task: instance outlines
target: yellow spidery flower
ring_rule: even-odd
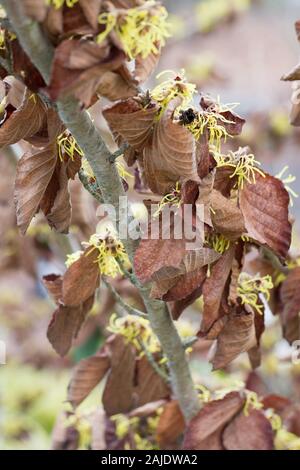
[[[137,433],[134,433],[133,439],[135,444],[136,450],[144,450],[149,451],[154,450],[158,450],[158,447],[153,444],[146,438],[144,438]]]
[[[208,138],[210,147],[216,151],[220,153],[222,140],[226,141],[227,137],[230,137],[230,135],[222,124],[220,124],[220,121],[225,122],[229,122],[224,117],[213,111],[205,111],[201,112],[195,112],[196,117],[192,123],[186,125],[186,126],[194,136],[197,141],[204,133],[207,129],[209,137]]]
[[[263,408],[263,405],[259,400],[257,393],[247,390],[245,391],[246,395],[246,401],[244,407],[243,412],[246,417],[248,417],[251,410],[251,409],[258,410]]]
[[[52,6],[56,9],[59,9],[63,7],[64,5],[68,7],[68,8],[72,8],[75,4],[77,4],[79,0],[46,0],[46,4],[50,6]]]
[[[159,74],[156,78],[158,79],[167,74],[171,74],[171,77],[167,79],[160,84],[155,87],[150,93],[151,98],[158,103],[160,107],[160,111],[157,117],[159,120],[159,118],[167,107],[170,102],[175,98],[180,97],[182,101],[181,106],[177,110],[178,114],[180,109],[187,107],[191,102],[196,91],[196,85],[190,83],[186,81],[184,69],[180,72],[180,76],[171,71],[165,71]]]
[[[66,267],[68,268],[80,258],[83,253],[82,249],[77,251],[73,253],[67,255],[67,258],[65,262]]]
[[[167,38],[170,37],[170,26],[167,20],[168,14],[164,6],[159,5],[154,1],[147,1],[144,5],[124,11],[106,12],[99,15],[98,20],[99,24],[105,27],[104,31],[97,36],[97,42],[100,43],[105,39],[112,30],[116,33],[129,59],[132,60],[138,56],[145,58],[151,53],[158,54],[160,50],[165,44]]]
[[[92,169],[89,163],[85,157],[83,159],[82,157],[82,162],[81,167],[84,172],[86,175],[90,180],[94,180],[96,179]],[[125,180],[126,180],[127,176],[129,178],[133,178],[133,175],[126,170],[121,162],[116,162],[116,167],[120,177]]]
[[[2,29],[0,29],[0,50],[5,50],[5,31]]]
[[[290,204],[292,208],[294,204],[293,198],[297,198],[300,196],[288,185],[295,182],[296,181],[296,177],[294,175],[290,174],[286,176],[284,176],[287,171],[288,171],[289,167],[285,166],[280,173],[276,175],[276,179],[277,178],[281,180],[290,196]]]
[[[107,329],[109,331],[112,333],[121,335],[125,338],[126,342],[131,344],[135,347],[137,351],[141,352],[141,356],[145,355],[144,354],[143,347],[146,348],[149,353],[153,354],[161,350],[160,345],[156,337],[153,333],[148,320],[143,318],[138,317],[133,315],[127,315],[119,319],[116,314],[113,314],[110,319],[109,325]]]
[[[274,442],[276,451],[277,450],[292,450],[290,451],[300,450],[300,437],[292,433],[287,431],[287,430],[283,428],[279,430],[278,430],[275,437]]]
[[[130,262],[127,254],[124,247],[123,243],[115,238],[109,234],[103,239],[97,234],[93,234],[88,243],[84,242],[83,246],[87,248],[90,247],[90,250],[87,251],[87,255],[91,253],[93,250],[97,250],[98,254],[97,258],[95,262],[98,263],[99,270],[102,274],[113,278],[122,273],[119,262],[126,266],[130,267]]]
[[[278,270],[276,270],[274,274],[274,287],[278,287],[286,278],[287,276],[288,275]],[[296,258],[297,259],[287,261],[286,265],[289,270],[291,270],[295,268],[300,266],[300,257]]]
[[[139,422],[139,418],[137,417],[133,417],[129,418],[129,417],[123,414],[118,414],[113,416],[112,417],[111,415],[110,420],[115,423],[115,429],[116,435],[119,439],[123,439],[128,435],[131,428],[132,427],[134,427],[138,426]]]
[[[57,137],[58,153],[60,160],[63,161],[65,156],[69,157],[72,161],[73,161],[76,155],[83,157],[83,152],[79,146],[78,145],[75,139],[69,132],[70,131],[65,131]]]
[[[157,217],[162,211],[165,206],[169,205],[173,205],[179,208],[181,204],[181,192],[179,182],[177,182],[175,188],[169,193],[162,198],[158,205],[158,209],[154,212],[154,217]]]
[[[212,399],[211,392],[204,386],[200,384],[196,385],[196,387],[200,400],[204,403],[207,403]]]
[[[115,164],[120,177],[125,180],[126,180],[126,177],[133,178],[133,175],[126,170],[124,166],[121,162],[117,161]]]
[[[230,178],[237,177],[237,181],[236,185],[238,189],[243,189],[244,181],[246,181],[250,184],[254,184],[256,180],[255,178],[256,174],[260,174],[261,176],[265,177],[265,173],[256,166],[260,165],[260,162],[256,161],[254,154],[247,154],[243,148],[239,148],[238,152],[232,152],[230,151],[228,155],[223,155],[217,152],[214,153],[214,157],[217,163],[217,168],[225,167],[229,167],[233,168],[233,172],[230,176]]]
[[[259,295],[263,294],[268,302],[270,298],[270,290],[274,287],[272,277],[268,275],[261,277],[258,275],[251,277],[249,274],[242,272],[239,277],[238,286],[237,292],[242,304],[242,305],[247,304],[254,308],[259,314],[263,315],[263,305],[259,305]]]
[[[222,254],[227,251],[230,247],[231,242],[224,235],[220,234],[212,233],[213,234],[208,234],[206,238],[206,243],[218,253]]]

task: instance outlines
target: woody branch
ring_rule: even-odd
[[[105,203],[112,204],[119,213],[119,196],[124,195],[124,190],[115,166],[112,162],[112,155],[86,111],[82,111],[78,102],[72,98],[64,98],[56,103],[59,115],[82,149],[88,161],[92,168]],[[158,337],[168,361],[173,392],[178,400],[185,419],[189,421],[197,412],[199,408],[199,402],[185,354],[185,350],[165,303],[149,298],[150,286],[138,287],[146,307],[151,326]],[[6,10],[8,16],[14,30],[23,48],[43,76],[45,81],[49,83],[51,68],[54,52],[53,48],[41,31],[39,25],[25,16],[22,3],[18,0],[1,0],[0,2]],[[137,243],[129,238],[122,241],[132,262]],[[128,219],[133,220],[130,214]],[[121,212],[120,217],[124,216]]]

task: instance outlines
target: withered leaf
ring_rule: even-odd
[[[48,327],[47,336],[50,342],[57,353],[62,356],[65,356],[71,347],[73,339],[76,338],[81,327],[85,320],[88,313],[92,307],[94,302],[94,295],[81,304],[73,307],[59,305],[56,311],[54,312],[53,317]]]
[[[207,333],[213,324],[219,317],[219,311],[221,304],[223,293],[231,271],[235,250],[232,245],[212,267],[210,277],[207,278],[203,286],[203,298],[204,302],[203,317],[201,325],[201,330],[203,333]]]
[[[67,164],[60,164],[60,171],[58,177],[58,182],[59,188],[55,196],[55,199],[50,211],[46,216],[48,221],[49,225],[59,232],[62,233],[67,233],[69,226],[71,222],[71,205],[68,185]]]
[[[226,424],[228,423],[237,415],[244,405],[245,399],[241,393],[233,392],[226,395],[223,399],[212,401],[204,405],[198,414],[192,419],[187,428],[184,439],[183,448],[186,449],[197,450],[198,448],[202,448],[202,443],[208,438],[216,432],[223,429]]]
[[[225,428],[223,435],[223,442],[226,450],[273,450],[274,446],[273,439],[274,439],[272,427],[270,422],[264,415],[262,411],[258,410],[251,410],[248,417],[242,412]]]
[[[169,303],[169,309],[172,316],[174,320],[177,320],[185,309],[190,305],[191,305],[199,298],[202,293],[202,287],[203,283],[200,283],[199,285],[191,294],[184,298],[178,301],[172,302]]]
[[[201,104],[202,109],[215,111],[221,115],[226,121],[220,119],[220,125],[224,126],[226,130],[230,135],[235,136],[240,135],[242,131],[244,125],[246,121],[238,115],[229,109],[219,111],[217,103],[208,97],[202,97],[200,101],[200,106]]]
[[[149,362],[145,356],[137,360],[136,365],[136,382],[137,384],[134,390],[134,394],[137,396],[136,400],[135,407],[139,407],[145,404],[166,398],[172,393],[169,387],[162,377],[154,370],[153,366]]]
[[[98,253],[96,249],[87,248],[80,258],[71,265],[66,272],[63,278],[62,302],[67,306],[77,306],[88,299],[95,291],[98,286],[100,276],[98,264],[96,263]]]
[[[62,296],[62,275],[51,274],[43,277],[43,282],[46,288],[53,298],[56,304],[59,304],[61,300]]]
[[[225,197],[217,190],[213,189],[210,196],[210,200],[212,211],[211,215],[212,223],[216,232],[223,234],[227,239],[232,240],[237,240],[245,232],[245,228],[243,215],[241,211],[237,205],[237,201],[232,200]]]
[[[197,171],[197,166],[196,145],[195,140],[191,132],[179,123],[174,121],[174,112],[180,103],[179,99],[172,100],[154,127],[154,133],[151,145],[147,149],[147,154],[145,154],[145,159],[151,159],[157,172],[163,171],[168,173],[174,177],[199,181],[199,177]]]
[[[280,315],[283,330],[283,334],[286,340],[291,344],[295,341],[299,339],[300,327],[299,304],[300,306],[300,267],[297,267],[290,271],[280,288],[280,298],[283,308],[283,309]]]
[[[79,0],[79,3],[82,10],[87,20],[94,30],[98,30],[97,29],[99,25],[98,21],[98,17],[103,0]]]
[[[110,100],[110,101],[114,101],[122,99],[126,99],[135,96],[137,93],[137,88],[134,84],[129,82],[125,80],[122,76],[115,72],[107,71],[102,76],[99,81],[98,87],[96,93]]]
[[[157,54],[151,53],[145,58],[140,57],[142,56],[137,56],[135,60],[135,68],[134,75],[136,80],[140,83],[144,83],[151,76],[155,69],[159,60],[161,54]]]
[[[17,223],[22,234],[25,234],[28,227],[32,219],[37,212],[43,197],[52,177],[56,164],[57,159],[53,145],[50,144],[42,150],[39,150],[32,155],[31,152],[25,153],[18,163],[17,169],[14,198],[15,198],[17,217]]]
[[[143,283],[150,281],[153,275],[162,268],[167,267],[172,267],[177,268],[179,267],[185,253],[185,247],[186,241],[183,239],[176,240],[172,238],[170,239],[142,239],[136,251],[134,261],[135,272],[139,280]]]
[[[300,80],[300,64],[297,64],[291,71],[284,75],[283,74],[282,80],[285,81],[295,81]]]
[[[68,399],[74,407],[79,406],[92,391],[101,381],[103,379],[110,367],[110,359],[108,353],[103,349],[97,354],[86,359],[81,360],[74,370],[68,388]]]
[[[240,354],[249,350],[257,344],[255,332],[254,317],[254,312],[249,313],[249,314],[243,311],[240,313],[233,313],[227,317],[227,321],[218,336],[217,341],[217,348],[214,356],[212,360],[213,370],[221,369],[225,367]]]
[[[43,0],[23,0],[24,8],[25,15],[39,22],[43,22],[46,17],[47,11],[47,5],[45,1]]]
[[[82,103],[87,107],[90,105],[103,75],[107,71],[112,71],[117,69],[121,64],[124,59],[124,55],[122,52],[106,46],[105,44],[99,45],[93,42],[83,39],[83,40],[72,39],[63,41],[56,49],[52,69],[51,79],[48,91],[50,96],[53,100],[57,100],[63,93],[68,94],[73,94]]]
[[[103,406],[108,416],[128,412],[133,408],[134,400],[133,392],[134,392],[135,355],[132,345],[125,343],[124,339],[120,336],[115,336],[110,338],[107,343],[110,350],[111,364],[111,368],[107,380],[103,395]]]
[[[46,118],[46,106],[37,95],[30,96],[30,93],[26,92],[21,106],[11,114],[7,120],[0,126],[0,148],[17,143],[22,139],[25,139],[30,137],[37,133],[44,125]]]
[[[176,444],[178,439],[183,433],[185,429],[185,421],[179,406],[178,401],[172,400],[165,405],[162,413],[160,416],[159,421],[156,432],[156,438],[161,449],[167,449]]]
[[[137,151],[141,151],[144,147],[151,134],[154,122],[154,119],[158,110],[157,106],[152,103],[146,108],[144,108],[135,100],[131,98],[127,100],[118,102],[111,106],[104,109],[103,114],[108,123],[109,126],[114,135],[120,136],[132,146]]]
[[[255,183],[251,184],[246,182],[240,191],[239,196],[240,207],[243,214],[248,235],[259,243],[267,246],[279,256],[284,259],[288,252],[291,241],[291,225],[288,218],[289,195],[282,182],[278,179],[265,173],[265,178],[261,174],[257,174]]]

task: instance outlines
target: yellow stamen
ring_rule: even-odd
[[[84,247],[88,247],[92,248],[87,252],[87,255],[91,253],[93,250],[97,250],[98,252],[97,258],[95,262],[98,263],[99,270],[102,274],[113,278],[122,273],[119,262],[123,265],[130,267],[130,263],[129,259],[122,242],[109,235],[104,239],[100,238],[100,236],[94,233],[91,237],[88,243],[83,243]]]
[[[127,315],[119,319],[116,314],[113,314],[110,319],[109,325],[107,329],[112,333],[120,335],[124,337],[126,341],[134,346],[136,350],[140,352],[140,356],[143,356],[144,354],[143,348],[146,348],[149,353],[153,354],[161,351],[160,345],[156,337],[153,333],[149,321],[146,319],[142,318],[132,315]]]
[[[281,180],[290,196],[290,204],[292,208],[294,204],[293,198],[297,198],[300,196],[288,185],[295,182],[296,181],[296,177],[294,175],[290,174],[284,177],[284,174],[288,171],[289,167],[285,166],[277,176],[276,174],[276,178],[281,179]]]
[[[148,1],[144,5],[126,10],[127,12],[115,10],[115,12],[103,13],[98,18],[99,24],[104,25],[106,29],[97,36],[97,42],[101,43],[113,29],[123,46],[125,52],[130,60],[135,59],[138,55],[145,59],[150,53],[158,54],[165,43],[166,38],[170,37],[170,27],[167,21],[168,14],[166,8],[159,5],[154,1]]]
[[[180,109],[187,107],[191,102],[196,91],[196,85],[190,83],[186,80],[184,71],[182,70],[179,76],[170,71],[165,71],[161,73],[157,76],[157,80],[161,77],[166,74],[171,74],[171,77],[164,81],[153,89],[150,94],[151,98],[157,102],[160,107],[160,111],[157,117],[159,120],[159,118],[172,100],[178,97],[182,98],[182,102],[180,106],[177,110],[178,113]]]
[[[58,150],[58,154],[61,161],[64,161],[64,157],[67,156],[73,161],[76,156],[84,157],[83,156],[83,152],[79,146],[78,145],[74,137],[67,131],[64,132],[58,136],[57,140]]]
[[[243,148],[241,148],[236,152],[231,152],[227,155],[223,155],[217,152],[214,153],[214,157],[217,163],[217,168],[225,167],[229,167],[233,168],[233,172],[230,176],[230,178],[238,177],[237,178],[236,188],[243,189],[244,183],[246,181],[250,184],[254,184],[256,180],[256,174],[260,174],[261,176],[265,177],[265,173],[256,166],[260,165],[260,162],[256,161],[253,154],[247,154]]]
[[[179,182],[177,182],[175,188],[169,193],[163,197],[159,203],[158,208],[154,214],[153,216],[156,217],[161,213],[164,207],[168,205],[169,206],[173,205],[179,208],[181,204],[181,192],[179,184]]]
[[[238,284],[238,297],[240,298],[242,305],[249,305],[255,309],[259,314],[263,315],[263,305],[259,303],[259,295],[263,294],[268,302],[270,298],[270,290],[274,287],[272,277],[268,275],[261,277],[257,275],[252,277],[248,274],[244,272],[240,274]]]
[[[64,5],[70,8],[74,7],[74,5],[78,3],[79,0],[46,0],[46,4],[49,6],[53,6],[55,9],[59,9],[63,7]]]
[[[206,237],[206,243],[218,253],[222,254],[227,251],[230,247],[231,242],[224,235],[220,234],[212,233],[213,234],[208,234]]]

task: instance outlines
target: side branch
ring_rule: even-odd
[[[119,197],[125,195],[121,181],[115,166],[111,161],[112,155],[86,111],[82,111],[78,102],[71,98],[65,98],[57,102],[57,108],[61,118],[82,149],[93,171],[105,203],[113,205],[119,215],[119,220],[129,217],[129,222],[133,220],[132,216],[127,214],[127,209],[122,209],[123,213],[119,211]],[[197,412],[199,408],[199,400],[191,376],[183,345],[165,303],[160,301],[152,300],[149,295],[151,287],[142,287],[140,292],[147,310],[149,320],[155,333],[159,339],[169,364],[172,386],[186,420],[190,420]],[[22,1],[18,0],[0,0],[6,11],[13,27],[23,48],[48,83],[51,75],[51,67],[54,51],[52,46],[42,33],[38,24],[25,17]],[[132,262],[136,246],[136,242],[128,238],[122,241]]]

